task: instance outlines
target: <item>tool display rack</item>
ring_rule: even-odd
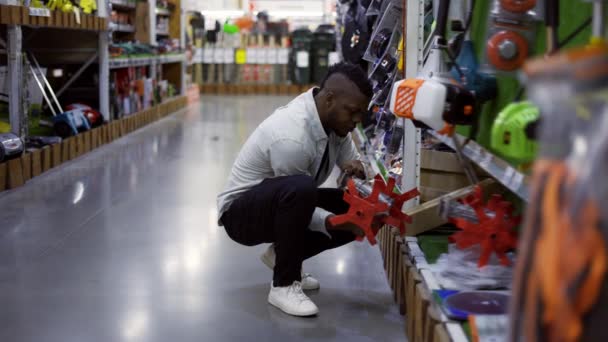
[[[404,327],[408,340],[428,342],[437,341],[469,341],[462,324],[458,322],[450,321],[433,298],[433,290],[440,289],[441,285],[430,270],[424,253],[418,243],[418,239],[414,236],[447,223],[443,218],[439,217],[438,206],[441,197],[459,198],[473,190],[471,185],[422,204],[419,197],[406,202],[403,209],[414,220],[407,228],[405,237],[400,236],[398,229],[386,226],[382,228],[379,234],[379,245],[388,279],[401,313],[405,315]],[[528,192],[529,177],[475,141],[469,141],[462,150],[463,154],[486,177],[480,185],[485,188],[489,186],[495,189],[508,189],[525,203],[528,201]],[[403,16],[405,61],[403,73],[400,78],[415,78],[423,69],[425,0],[403,0],[404,6]],[[422,148],[421,130],[413,125],[411,121],[401,118],[396,118],[401,121],[405,131],[402,144],[403,158],[403,173],[401,187],[404,191],[421,186],[421,171],[425,166],[421,158],[427,151]],[[375,173],[379,173],[386,177],[387,171],[382,162],[374,155],[366,154],[365,157]],[[426,131],[437,140],[454,149],[454,144],[451,138],[430,130]],[[353,135],[356,145],[363,147],[368,142],[363,131],[356,130]],[[456,133],[456,139],[462,144],[464,137]],[[452,165],[460,165],[454,160]]]
[[[381,229],[378,236],[379,246],[390,286],[394,292],[394,298],[398,305],[401,313],[405,315],[404,328],[409,341],[468,341],[472,338],[466,324],[450,320],[443,312],[434,295],[434,290],[444,289],[443,285],[431,270],[429,252],[425,246],[429,239],[438,237],[445,240],[452,230],[439,228],[448,221],[439,216],[438,206],[442,198],[458,199],[471,192],[474,186],[470,185],[450,192],[435,199],[422,203],[412,200],[404,208],[404,212],[412,217],[413,222],[407,226],[406,236],[400,236],[398,229],[386,226]],[[512,199],[525,206],[529,203],[530,177],[484,146],[481,141],[470,140],[461,148],[463,156],[473,165],[477,172],[483,176],[479,185],[488,192],[509,192]],[[423,68],[425,0],[402,0],[404,5],[403,15],[405,62],[402,78],[416,78]],[[432,168],[424,154],[429,154],[429,150],[422,149],[421,132],[408,121],[404,121],[405,132],[402,145],[404,166],[401,189],[405,191],[414,188],[421,189],[421,180],[426,168]],[[427,134],[454,150],[457,148],[451,138],[428,129]],[[368,162],[372,165],[373,171],[384,175],[383,164],[375,155],[367,155]],[[353,137],[357,146],[364,146],[367,142],[364,132],[356,131]],[[448,165],[451,173],[454,167],[461,167],[458,162],[446,163],[442,160],[442,168],[435,168],[441,172]],[[462,146],[465,137],[455,133],[455,140]],[[447,152],[430,151],[439,155]],[[433,229],[432,233],[422,234]],[[576,6],[569,2],[567,6]]]

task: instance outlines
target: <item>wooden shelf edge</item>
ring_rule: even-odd
[[[64,13],[60,11],[50,11],[50,16],[31,16],[29,12],[29,8],[22,6],[0,5],[0,24],[28,26],[40,28],[52,28],[78,30],[95,31],[106,31],[108,27],[108,19],[92,15],[80,14],[80,23],[76,23],[76,16],[72,13]]]

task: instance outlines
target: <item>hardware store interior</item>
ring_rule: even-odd
[[[608,185],[602,177],[608,173],[608,0],[0,0],[0,341],[413,341],[418,342],[607,341],[608,297],[608,206]]]

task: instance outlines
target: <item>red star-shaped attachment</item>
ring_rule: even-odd
[[[395,181],[392,177],[386,185],[382,178],[378,175],[375,179],[371,195],[364,198],[358,191],[353,180],[348,180],[348,189],[344,194],[344,199],[350,206],[348,212],[344,214],[335,216],[330,219],[330,223],[334,225],[338,225],[346,223],[351,223],[356,225],[362,229],[371,245],[376,245],[376,240],[377,228],[372,227],[375,215],[379,213],[387,213],[388,215],[383,219],[383,223],[400,228],[401,234],[405,234],[405,223],[411,223],[411,217],[403,213],[401,209],[404,202],[418,195],[419,194],[417,188],[400,195],[393,192]],[[380,194],[385,194],[391,198],[391,205],[379,200]],[[360,242],[363,238],[357,238]]]
[[[457,247],[463,249],[476,245],[480,245],[481,249],[481,254],[478,263],[479,267],[486,266],[493,251],[499,257],[501,264],[507,266],[510,262],[506,255],[508,251],[514,249],[517,245],[517,235],[514,229],[520,222],[520,216],[513,216],[513,208],[511,203],[503,200],[502,196],[498,195],[492,195],[491,199],[484,206],[483,199],[483,193],[481,187],[477,186],[472,194],[466,197],[462,202],[473,208],[479,221],[478,223],[469,221],[463,218],[450,218],[450,221],[456,225],[461,231],[451,236],[450,241],[456,243]],[[493,217],[487,214],[487,211],[494,212]]]

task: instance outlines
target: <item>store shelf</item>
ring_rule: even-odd
[[[116,69],[132,67],[145,66],[156,64],[165,64],[185,62],[185,54],[171,54],[169,55],[154,56],[144,57],[124,57],[114,58],[110,59],[109,66],[110,69]]]
[[[136,4],[134,1],[116,0],[111,0],[110,3],[111,4],[113,8],[117,8],[133,10],[136,8]]]
[[[167,31],[159,31],[157,30],[156,34],[159,36],[169,36],[169,32]]]
[[[76,16],[72,13],[64,13],[60,11],[52,11],[44,9],[31,9],[27,7],[21,6],[0,5],[0,24],[13,25],[19,25],[43,28],[52,27],[50,28],[96,31],[102,31],[106,29],[108,24],[107,19],[98,17],[94,15],[81,14],[79,23],[76,19]]]
[[[109,69],[115,69],[131,67],[146,66],[151,65],[156,62],[156,57],[128,57],[126,58],[114,58],[110,59],[109,64]]]
[[[170,16],[171,14],[171,12],[167,9],[160,8],[156,8],[155,11],[156,15]]]
[[[514,168],[508,163],[487,150],[476,142],[471,140],[462,149],[463,155],[473,162],[507,188],[514,193],[527,202],[529,201],[529,191],[528,187],[529,181],[528,177]],[[454,143],[450,137],[443,135],[431,130],[427,131],[434,137],[443,143],[454,149]],[[456,137],[461,145],[465,138],[457,134]]]
[[[185,59],[185,54],[170,54],[168,55],[162,55],[158,57],[158,61],[160,64],[164,64],[177,63],[185,62],[186,58]]]
[[[110,23],[109,29],[112,31],[118,32],[131,33],[135,32],[135,29],[133,25],[124,24]]]

